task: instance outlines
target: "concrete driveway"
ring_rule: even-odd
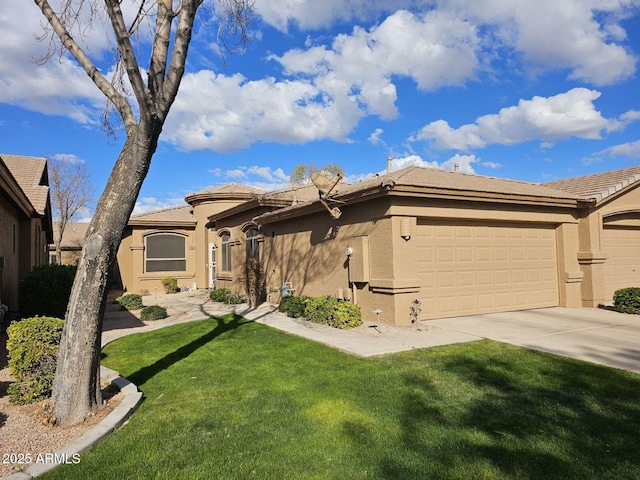
[[[560,355],[640,373],[640,315],[628,315],[601,309],[570,309],[557,307],[551,308],[471,316],[425,321],[425,325],[432,325],[444,330],[495,340]]]

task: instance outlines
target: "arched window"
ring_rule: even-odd
[[[150,234],[145,239],[145,272],[152,272],[175,271],[177,272],[186,271],[186,238],[181,235],[168,233]]]
[[[258,228],[254,226],[250,228],[246,231],[246,259],[252,259],[259,260],[259,241],[258,243],[259,236],[259,232]]]
[[[231,260],[231,254],[230,233],[223,233],[221,236],[221,271],[230,272],[232,267]]]

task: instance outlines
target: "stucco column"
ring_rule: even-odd
[[[384,231],[384,236],[379,235],[377,239],[387,257],[378,261],[372,271],[372,278],[370,284],[370,288],[373,293],[385,294],[385,305],[381,310],[385,310],[384,321],[398,325],[411,325],[410,311],[411,303],[417,297],[420,290],[420,281],[418,277],[418,243],[415,237],[417,232],[417,217],[410,217],[392,216],[388,221],[388,227]]]
[[[578,261],[578,257],[579,239],[578,241],[579,228],[578,223],[564,223],[559,225],[556,231],[557,239],[558,270],[559,274],[558,285],[559,283],[559,305],[564,307],[573,308],[578,308],[582,306],[582,283],[584,274]]]
[[[584,215],[580,218],[579,229],[579,242],[578,261],[584,274],[581,291],[582,297],[582,306],[587,307],[595,307],[605,302],[604,275],[604,264],[607,257],[602,251],[601,244],[602,218],[599,214]]]

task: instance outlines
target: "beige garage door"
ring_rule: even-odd
[[[612,300],[615,290],[627,287],[640,287],[640,229],[636,228],[605,227],[603,233],[603,250],[607,257],[604,269],[605,295],[606,300]]]
[[[418,268],[421,284],[422,318],[436,318],[546,307],[558,306],[558,292],[555,232],[554,227],[534,227],[516,224],[446,224],[426,220],[418,222],[419,262]]]

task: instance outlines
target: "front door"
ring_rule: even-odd
[[[209,246],[209,288],[214,290],[217,286],[216,271],[216,246],[214,243],[210,243]]]

